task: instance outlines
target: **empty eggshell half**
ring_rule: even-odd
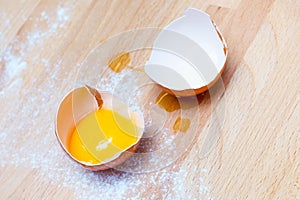
[[[227,57],[227,45],[222,35],[215,24],[214,24],[209,15],[202,11],[192,8],[191,8],[184,11],[184,15],[169,24],[160,32],[153,45],[151,55],[145,66],[145,72],[150,78],[168,92],[180,96],[191,96],[205,91],[215,83],[221,75],[223,71]]]
[[[131,111],[128,106],[112,94],[108,92],[103,92],[99,93],[101,96],[102,104],[99,105],[99,95],[94,96],[96,90],[90,87],[87,86],[83,87],[77,88],[65,96],[60,105],[57,113],[55,126],[56,130],[56,135],[59,142],[61,146],[71,159],[82,165],[85,168],[93,171],[97,171],[112,168],[124,162],[134,153],[137,148],[144,129],[144,125],[143,116],[139,113]],[[98,107],[100,106],[106,109],[112,110],[125,117],[134,120],[138,128],[138,139],[136,143],[132,144],[129,148],[124,150],[117,154],[113,157],[98,164],[93,164],[81,161],[75,158],[69,151],[67,147],[68,143],[68,138],[70,133],[74,128],[78,122],[90,113],[100,108]]]

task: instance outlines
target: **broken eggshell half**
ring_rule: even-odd
[[[72,91],[66,95],[60,104],[56,117],[56,122],[55,127],[56,131],[56,135],[59,142],[64,151],[68,154],[70,158],[81,165],[85,168],[89,170],[96,171],[109,169],[121,164],[125,161],[134,153],[137,148],[143,133],[144,125],[143,117],[140,113],[131,111],[129,107],[119,99],[112,94],[108,92],[102,92],[100,93],[95,89],[88,86],[77,88]],[[133,144],[128,148],[122,151],[111,158],[98,164],[93,164],[81,161],[75,158],[69,151],[67,147],[68,143],[68,138],[71,132],[79,121],[92,112],[100,108],[110,109],[127,118],[133,119],[137,125],[138,129],[138,138],[137,142]]]
[[[167,25],[160,33],[154,42],[150,58],[145,65],[145,71],[147,75],[167,92],[179,96],[190,96],[201,93],[209,89],[220,77],[224,69],[228,53],[226,43],[222,35],[208,14],[198,9],[191,8],[184,11],[184,15]]]

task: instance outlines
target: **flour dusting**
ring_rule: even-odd
[[[33,23],[32,29],[23,33],[22,37],[17,36],[0,55],[1,70],[0,83],[7,87],[0,91],[0,103],[13,102],[13,107],[5,108],[5,112],[1,110],[0,135],[0,168],[20,167],[24,168],[37,169],[38,176],[43,177],[52,185],[72,190],[75,198],[82,199],[142,199],[200,199],[212,199],[206,177],[210,176],[207,168],[192,168],[176,163],[159,171],[146,174],[137,174],[112,170],[101,172],[92,172],[88,171],[69,159],[59,145],[54,133],[54,117],[58,108],[52,105],[58,105],[63,95],[59,93],[62,81],[58,76],[63,60],[50,61],[44,56],[42,47],[49,38],[62,37],[58,34],[61,29],[65,29],[71,18],[72,9],[57,5],[54,14],[43,11],[36,17],[32,17],[27,20]],[[121,89],[114,91],[125,83],[133,86],[135,79],[129,70],[125,70],[121,74],[110,73],[107,79],[102,78],[97,86],[98,89],[117,92],[121,99],[128,100],[129,93]],[[22,74],[34,67],[41,67],[46,76],[38,77],[32,77],[31,87],[22,88],[23,83]],[[133,110],[142,110],[133,103],[140,98],[141,93],[133,87],[131,96],[133,101],[128,102]],[[163,129],[161,139],[171,145],[175,136],[170,136],[169,130]],[[192,177],[194,188],[187,187],[185,183],[190,180],[190,174],[197,177]],[[46,27],[41,28],[39,23],[45,23]],[[34,58],[30,57],[34,52],[37,54]],[[44,126],[35,126],[42,123]],[[146,192],[151,196],[145,196]],[[1,18],[5,19],[4,13]],[[11,24],[5,20],[4,23]],[[20,121],[14,119],[25,119]],[[146,123],[151,124],[151,120]],[[160,148],[159,142],[157,148]]]

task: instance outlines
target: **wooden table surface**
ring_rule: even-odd
[[[300,78],[300,46],[300,0],[261,0],[163,1],[125,1],[68,0],[64,1],[50,0],[5,1],[0,0],[0,115],[0,199],[83,199],[87,198],[108,199],[300,199]],[[199,104],[201,112],[201,120],[196,130],[196,136],[187,152],[167,168],[151,173],[134,174],[112,170],[94,173],[87,171],[74,163],[64,154],[55,137],[53,124],[58,105],[64,95],[72,88],[78,69],[78,64],[83,62],[90,51],[100,43],[119,33],[133,29],[151,27],[163,27],[173,20],[182,15],[182,11],[190,7],[201,9],[209,13],[227,40],[229,53],[226,69],[221,80],[225,90],[217,99],[212,100],[209,93],[204,93]],[[209,144],[211,148],[206,155],[202,155],[201,150],[207,141],[208,134],[215,128],[222,134]],[[222,124],[216,128],[212,115],[219,109],[223,109]],[[214,89],[219,90],[218,85]]]

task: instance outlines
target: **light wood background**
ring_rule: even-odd
[[[182,15],[182,11],[189,7],[199,8],[209,13],[227,40],[229,51],[227,66],[222,78],[226,90],[211,110],[209,95],[205,94],[199,106],[204,114],[198,128],[199,134],[190,151],[176,163],[187,171],[184,183],[169,180],[161,184],[186,184],[186,192],[200,199],[208,198],[200,192],[194,178],[199,176],[199,171],[191,170],[205,168],[209,171],[205,178],[210,188],[210,196],[214,199],[300,199],[300,78],[300,21],[300,0],[247,0],[151,1],[126,0],[122,1],[70,0],[63,1],[49,0],[6,1],[0,0],[0,7],[0,96],[1,113],[0,132],[1,157],[0,174],[0,199],[75,198],[77,193],[71,188],[55,182],[43,172],[42,167],[50,165],[45,158],[51,156],[51,150],[41,152],[46,161],[38,160],[34,155],[40,152],[27,152],[23,147],[30,143],[34,146],[45,137],[53,146],[58,146],[53,133],[53,125],[54,117],[59,101],[71,88],[70,82],[74,81],[77,64],[82,62],[90,51],[103,41],[111,36],[127,30],[146,27],[163,27],[176,18]],[[210,116],[213,109],[217,109],[225,103],[225,116],[224,123],[220,128],[222,135],[208,156],[200,159],[199,151],[212,122]],[[163,193],[156,184],[149,182],[139,195],[147,200],[151,195],[155,199],[161,199],[174,193],[171,187]],[[68,15],[61,15],[56,12],[58,7],[64,8]],[[18,64],[17,70],[13,68],[12,60]],[[64,154],[59,154],[62,161],[67,159]],[[43,18],[43,13],[47,14],[48,18]],[[55,173],[49,168],[50,175]],[[27,155],[33,159],[26,160]],[[62,151],[59,147],[54,151]],[[64,165],[71,165],[69,161]],[[20,157],[24,157],[24,163]],[[40,165],[35,162],[44,163]]]

